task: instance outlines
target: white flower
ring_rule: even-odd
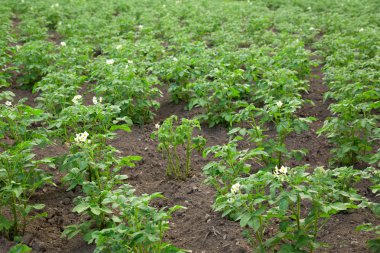
[[[126,63],[125,69],[128,69],[129,67],[128,63],[127,65]]]
[[[315,28],[314,27],[310,27],[309,30],[315,30]]]
[[[235,194],[240,190],[240,186],[242,186],[238,183],[237,183],[231,186],[231,193]]]
[[[86,141],[89,143],[92,141],[88,140],[88,142],[87,139],[87,138],[89,135],[86,131],[83,133],[76,134],[76,137],[74,138],[75,142],[79,144],[80,143],[85,143]]]
[[[142,30],[144,26],[142,25],[138,25],[138,29],[141,30]]]
[[[132,60],[128,60],[128,64],[133,64],[133,61]]]
[[[275,167],[274,173],[275,175],[279,175],[279,170],[277,164]]]
[[[94,96],[92,100],[94,105],[98,105],[97,104],[102,102],[102,97],[97,98]]]
[[[72,101],[74,104],[79,104],[81,99],[82,99],[82,96],[81,95],[77,95],[73,97],[75,98],[72,99]]]
[[[281,167],[279,170],[279,172],[283,174],[287,174],[288,170],[288,167],[282,166]]]
[[[166,8],[166,5],[163,5],[163,8]]]
[[[66,46],[66,43],[63,41],[59,44],[64,47]]]
[[[156,129],[159,129],[160,127],[159,123],[156,123],[155,126]]]
[[[122,47],[122,45],[117,45],[116,48],[118,50],[120,50]]]
[[[279,107],[282,107],[283,104],[282,101],[278,101],[277,103],[276,101],[276,105]]]
[[[364,28],[362,28],[358,31],[361,32],[365,31],[364,30]]]
[[[114,59],[107,59],[106,62],[106,64],[110,65],[114,64],[115,60],[114,62]]]
[[[86,140],[89,135],[87,131],[83,132],[85,133],[82,133],[83,136],[85,140]]]
[[[174,62],[177,62],[179,60],[175,57],[172,58]]]
[[[5,104],[7,106],[12,106],[12,102],[10,101],[6,101]]]
[[[287,174],[289,168],[285,166],[281,166],[280,170],[278,167],[279,166],[276,166],[274,172],[275,175],[286,174]]]

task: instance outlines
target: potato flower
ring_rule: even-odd
[[[274,172],[275,175],[282,175],[280,174],[286,175],[288,171],[289,168],[285,166],[281,166],[280,170],[278,167],[279,166],[276,166]]]
[[[81,95],[77,95],[73,97],[75,98],[71,99],[73,100],[71,101],[75,104],[80,104],[80,99],[81,101],[82,97]]]
[[[237,183],[231,186],[231,193],[233,194],[237,194],[235,193],[239,192],[241,185],[238,183]]]
[[[75,142],[79,144],[80,143],[90,142],[89,139],[87,142],[87,139],[89,135],[86,130],[84,133],[82,133],[76,134],[76,137],[74,139]]]
[[[107,59],[106,62],[106,64],[111,65],[113,65],[115,61],[113,60],[115,59]]]
[[[12,106],[12,102],[10,101],[6,101],[5,104],[7,106]]]

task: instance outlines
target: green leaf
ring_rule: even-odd
[[[377,239],[369,240],[367,243],[368,246],[371,252],[372,253],[376,253],[380,252],[380,238],[375,238]]]
[[[118,130],[122,130],[126,132],[131,132],[131,130],[128,124],[124,124],[120,125],[113,125],[110,129],[111,132]]]
[[[288,200],[286,198],[282,198],[279,202],[279,209],[282,211],[287,211],[289,206]]]
[[[122,222],[122,220],[117,216],[113,215],[111,219],[112,219],[113,222],[118,223]]]
[[[80,204],[76,206],[73,208],[73,212],[76,212],[81,213],[91,207],[86,203],[80,203]]]
[[[36,204],[32,206],[32,207],[37,210],[41,210],[46,206],[44,204]]]
[[[29,247],[23,244],[18,244],[14,246],[7,252],[10,253],[27,253],[32,251],[33,250]]]
[[[311,244],[309,243],[312,241],[309,237],[305,235],[300,235],[302,236],[299,236],[296,243],[296,247],[299,248],[303,248]]]
[[[251,214],[249,213],[243,213],[245,214],[241,215],[239,219],[240,219],[240,225],[241,227],[245,227],[248,223],[251,218]]]
[[[95,207],[91,207],[90,210],[92,213],[98,216],[99,216],[102,210],[97,206]]]
[[[280,221],[279,227],[281,232],[286,232],[288,227],[289,227],[289,224],[291,224],[287,221],[282,221],[281,223]]]
[[[23,191],[23,190],[21,186],[14,186],[13,184],[12,189],[12,191],[15,195],[18,199],[19,198]]]
[[[8,230],[12,225],[12,222],[5,217],[1,215],[0,216],[0,231],[4,230]]]
[[[88,231],[83,237],[83,240],[87,242],[91,242],[89,241],[93,240],[93,236],[92,236],[95,231],[93,230]]]
[[[293,245],[289,244],[285,244],[283,245],[282,245],[279,251],[276,252],[278,253],[308,253],[305,251],[296,249]]]
[[[335,203],[334,203],[330,205],[331,208],[335,210],[341,211],[342,210],[346,210],[347,208],[347,204],[339,202]]]
[[[140,156],[126,156],[128,157],[124,157],[120,159],[120,161],[119,165],[122,166],[134,167],[136,165],[132,162],[134,161],[138,161],[142,160],[142,157]]]

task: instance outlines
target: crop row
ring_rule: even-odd
[[[63,234],[70,238],[81,233],[86,241],[96,243],[96,252],[182,252],[163,240],[171,213],[181,207],[157,210],[148,204],[161,194],[136,196],[131,186],[125,183],[124,167],[133,167],[142,157],[134,156],[119,157],[118,151],[106,143],[116,136],[115,130],[130,131],[130,125],[152,122],[159,105],[158,99],[167,91],[173,103],[185,102],[188,110],[199,108],[199,116],[191,120],[172,117],[157,125],[152,137],[159,140],[158,148],[167,160],[166,175],[185,180],[191,173],[191,151],[203,150],[205,156],[213,154],[214,160],[203,168],[207,183],[215,187],[217,194],[213,208],[248,228],[248,238],[257,252],[314,252],[319,246],[318,233],[333,214],[351,209],[370,208],[378,215],[379,205],[358,194],[354,184],[365,179],[370,180],[375,194],[379,187],[379,175],[375,168],[360,170],[348,167],[360,161],[377,166],[380,159],[377,144],[379,139],[378,114],[380,91],[378,85],[379,51],[377,27],[362,27],[374,22],[373,3],[361,10],[358,0],[346,5],[304,0],[290,2],[273,0],[253,3],[249,1],[139,1],[102,0],[91,1],[7,1],[1,6],[0,47],[0,87],[17,87],[38,93],[36,109],[27,105],[24,100],[17,101],[11,91],[1,91],[0,135],[1,139],[0,172],[0,231],[10,239],[19,241],[26,225],[34,219],[45,216],[43,204],[29,204],[33,193],[46,184],[54,184],[52,178],[43,171],[46,166],[57,167],[66,173],[62,180],[70,190],[78,187],[83,195],[76,198],[74,211],[85,217],[82,223],[69,226]],[[329,90],[324,96],[331,101],[331,114],[318,133],[327,136],[334,146],[332,164],[348,166],[334,169],[311,168],[307,165],[291,168],[287,167],[292,159],[302,162],[306,149],[290,150],[285,143],[290,135],[309,131],[309,124],[318,119],[311,117],[298,117],[297,112],[309,101],[302,99],[309,89],[310,69],[321,62]],[[201,126],[200,121],[212,126],[222,124],[229,128],[230,141],[223,145],[205,148],[205,138],[193,136],[193,131]],[[69,150],[59,158],[34,159],[34,148],[63,143]],[[186,159],[180,158],[178,149],[185,149]],[[355,21],[351,28],[344,28],[349,19]],[[317,54],[324,59],[319,62],[311,59]],[[242,143],[249,143],[249,149],[241,149]],[[316,48],[319,52],[313,53],[306,48]],[[362,229],[376,229],[367,224]],[[18,248],[27,250],[25,245],[19,244]],[[358,9],[369,14],[365,18]]]

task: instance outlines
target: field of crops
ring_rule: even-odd
[[[380,252],[380,1],[375,0],[93,0],[0,0],[0,253],[57,252],[218,253],[270,252],[287,253],[339,252],[346,253]]]

